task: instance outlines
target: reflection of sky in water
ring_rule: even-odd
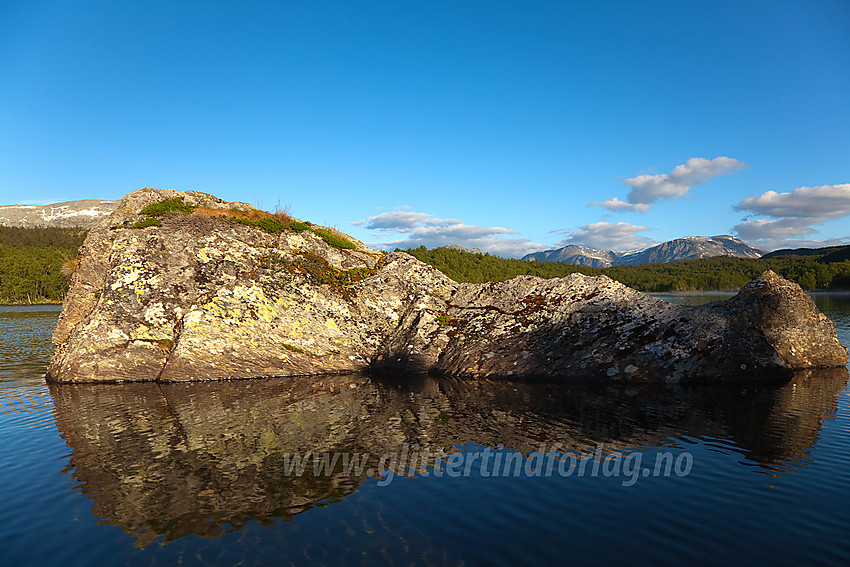
[[[21,371],[31,374],[43,376],[46,368],[46,361],[53,349],[50,339],[59,311],[60,306],[48,305],[46,306],[0,306],[0,382],[21,378]]]

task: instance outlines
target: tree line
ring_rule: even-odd
[[[531,275],[546,278],[564,277],[575,272],[591,276],[606,275],[628,286],[644,292],[723,291],[737,290],[768,269],[785,278],[796,282],[808,290],[850,290],[850,246],[825,249],[797,254],[793,251],[785,251],[760,259],[737,258],[725,256],[678,262],[597,268],[554,262],[534,262],[503,258],[486,253],[482,254],[444,247],[429,250],[423,247],[404,250],[420,260],[435,267],[456,281],[478,283],[507,280],[518,275]]]
[[[74,267],[79,248],[87,234],[85,230],[73,228],[34,228],[0,227],[0,304],[52,303],[61,302],[68,290],[69,277]]]

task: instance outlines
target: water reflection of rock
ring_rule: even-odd
[[[189,534],[213,537],[256,519],[287,518],[309,508],[337,501],[354,491],[367,475],[344,475],[339,466],[331,475],[314,475],[309,467],[302,476],[286,475],[284,457],[287,453],[328,452],[371,453],[374,466],[382,454],[399,453],[405,443],[434,451],[452,451],[456,444],[500,445],[526,452],[559,443],[567,450],[581,451],[602,442],[611,449],[675,445],[682,436],[718,439],[768,468],[805,458],[817,439],[822,420],[836,411],[837,397],[848,378],[847,368],[805,372],[784,385],[755,384],[696,386],[616,386],[598,387],[415,378],[400,383],[357,375],[326,377],[307,386],[298,378],[191,384],[51,385],[58,427],[72,451],[73,473],[94,503],[93,514],[137,536],[142,546],[161,536],[169,540]]]

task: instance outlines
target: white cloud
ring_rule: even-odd
[[[795,239],[768,241],[763,241],[764,245],[762,249],[769,251],[780,249],[815,248],[850,245],[850,236],[843,238],[834,238],[823,240]]]
[[[735,230],[738,236],[743,240],[748,241],[766,239],[779,240],[798,237],[815,232],[817,231],[801,219],[785,218],[780,219],[758,219],[746,220],[735,226]]]
[[[597,222],[582,226],[579,230],[568,232],[568,236],[556,244],[556,248],[571,245],[577,245],[602,250],[622,251],[648,247],[657,243],[653,240],[639,234],[651,230],[649,227],[622,222],[613,223],[605,222]]]
[[[614,212],[628,211],[645,213],[649,211],[651,205],[642,203],[634,204],[613,197],[601,202],[595,201],[588,204],[587,207],[596,207],[605,208]]]
[[[415,212],[405,208],[376,215],[363,220],[352,223],[370,230],[379,230],[387,232],[409,232],[414,229],[425,226],[436,227],[445,227],[458,224],[462,224],[462,221],[455,219],[441,219],[433,215],[427,213]]]
[[[746,218],[734,228],[743,240],[760,241],[758,245],[766,249],[782,247],[803,247],[790,242],[803,236],[818,232],[815,226],[836,219],[850,215],[850,184],[840,184],[811,187],[801,187],[789,192],[781,193],[774,191],[768,191],[760,195],[743,200],[736,205],[736,210],[752,212],[752,216],[768,218]],[[825,241],[815,241],[813,246],[823,246]],[[833,239],[840,244],[848,239]]]
[[[828,219],[841,217],[850,215],[850,184],[840,184],[838,185],[825,185],[814,187],[800,187],[791,192],[779,193],[772,191],[767,191],[761,195],[743,200],[735,207],[739,210],[751,211],[759,215],[776,218],[804,218],[823,219],[813,223],[823,222]]]
[[[746,168],[748,164],[732,158],[721,156],[710,160],[705,158],[691,158],[684,164],[676,166],[670,173],[650,175],[646,174],[627,179],[623,183],[630,188],[625,201],[613,197],[601,202],[592,202],[587,206],[603,207],[615,212],[628,211],[646,213],[652,204],[661,199],[684,197],[692,187],[706,182],[717,176],[728,175],[738,170]]]
[[[543,244],[533,242],[525,238],[513,238],[505,236],[519,234],[519,232],[502,227],[486,227],[466,224],[458,219],[444,219],[428,213],[418,212],[405,208],[383,213],[351,223],[357,226],[373,231],[379,240],[366,243],[375,248],[390,249],[399,248],[404,249],[422,246],[429,248],[458,244],[467,248],[477,248],[500,256],[519,257],[531,252],[545,248]],[[386,239],[393,236],[399,237]]]
[[[676,166],[669,174],[643,175],[628,179],[623,183],[631,188],[626,200],[631,203],[651,204],[662,198],[680,197],[687,193],[689,189],[696,185],[704,183],[717,176],[730,174],[737,170],[747,168],[746,164],[733,158],[720,156],[711,160],[703,158],[691,158],[684,164]]]
[[[736,226],[738,230],[737,236],[743,240],[747,241],[766,251],[771,251],[779,249],[814,248],[845,245],[850,244],[850,237],[825,239],[824,240],[801,238],[799,232],[776,224],[749,224],[757,221],[747,221]],[[768,223],[772,223],[776,221],[764,221]]]

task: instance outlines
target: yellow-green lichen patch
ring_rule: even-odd
[[[257,317],[261,320],[267,323],[271,323],[277,316],[278,318],[278,313],[275,309],[264,303],[257,306]]]
[[[138,269],[132,266],[123,266],[123,265],[116,268],[114,271],[117,277],[110,286],[113,291],[122,287],[126,287],[128,286],[142,277],[142,275]]]
[[[228,310],[226,300],[220,296],[215,296],[207,303],[202,306],[204,312],[222,318],[226,318]]]
[[[280,315],[275,306],[275,301],[267,297],[261,287],[257,285],[245,286],[240,285],[235,287],[233,291],[233,295],[234,299],[244,303],[253,307],[257,318],[269,324]]]
[[[146,325],[140,324],[128,335],[131,340],[154,340],[158,338],[157,334],[152,333],[150,328]]]

